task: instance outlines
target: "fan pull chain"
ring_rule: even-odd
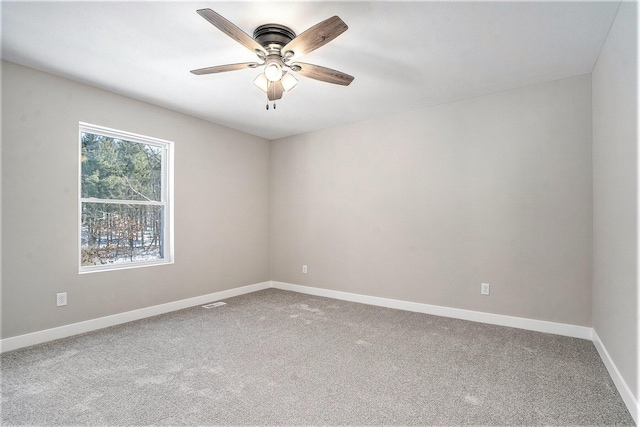
[[[276,104],[274,101],[273,106],[274,111],[276,108]],[[267,102],[266,106],[266,110],[269,110],[269,105]]]

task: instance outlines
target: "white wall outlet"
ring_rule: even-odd
[[[488,283],[481,283],[481,294],[484,295],[489,295],[490,293],[490,284]]]
[[[303,265],[302,268],[302,273],[307,274],[308,270],[307,265]]]
[[[67,305],[67,293],[65,292],[63,293],[57,293],[56,299],[56,303],[58,307]]]

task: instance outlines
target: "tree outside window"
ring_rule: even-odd
[[[84,272],[172,262],[171,240],[170,171],[172,144],[169,142],[85,124],[80,125],[80,141],[81,145],[80,162],[81,177],[80,182],[80,271]]]

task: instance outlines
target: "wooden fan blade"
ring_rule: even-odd
[[[278,82],[269,82],[268,91],[267,90],[268,99],[269,101],[273,101],[281,99],[284,91],[283,87],[280,81],[276,81]]]
[[[241,44],[253,52],[259,51],[266,55],[267,53],[262,46],[251,37],[234,24],[212,10],[207,8],[208,9],[200,9],[196,12],[221,31]]]
[[[239,70],[247,68],[257,68],[260,64],[253,62],[248,62],[246,63],[239,63],[208,67],[200,69],[192,70],[191,69],[191,73],[198,75],[210,74],[231,71]]]
[[[296,37],[282,48],[281,52],[286,56],[289,51],[293,52],[293,57],[298,57],[310,52],[328,43],[347,30],[348,26],[336,15],[319,23],[308,29]]]
[[[292,70],[300,68],[297,72],[303,76],[321,81],[336,84],[347,86],[354,80],[354,77],[336,70],[316,65],[301,63],[292,63],[290,66]]]

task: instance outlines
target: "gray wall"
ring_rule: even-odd
[[[269,142],[265,140],[160,108],[10,63],[2,62],[2,295],[2,339],[49,328],[269,280],[268,231]],[[173,141],[175,145],[175,264],[162,266],[78,275],[78,120]],[[68,307],[55,307],[55,293],[67,291]]]
[[[638,400],[640,393],[638,381],[638,293],[637,184],[638,180],[637,125],[637,3],[623,1],[592,74],[593,94],[593,176],[594,195],[593,288],[593,326],[627,384]]]
[[[271,280],[368,295],[586,326],[591,326],[592,187],[591,162],[591,75],[586,75],[273,141],[271,153]],[[491,283],[491,296],[480,296],[480,282]],[[301,274],[302,263],[309,265],[309,274]]]
[[[97,89],[2,61],[2,247],[2,339],[17,335],[269,280],[274,280],[349,292],[594,327],[637,400],[638,385],[637,92],[636,3],[622,4],[592,76],[586,75],[273,141],[270,146],[265,140]],[[175,141],[176,264],[166,266],[79,275],[77,271],[78,120]],[[69,293],[69,306],[55,308],[55,292]],[[479,296],[479,282],[491,282],[491,297]],[[301,274],[301,264],[309,265],[309,274]]]

